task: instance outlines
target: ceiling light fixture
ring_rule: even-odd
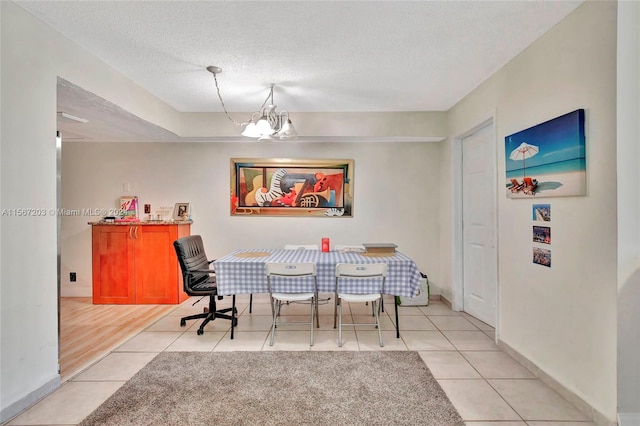
[[[221,68],[214,66],[209,66],[205,69],[213,74],[217,94],[227,118],[235,124],[243,128],[241,134],[246,137],[257,138],[260,140],[275,140],[276,138],[282,140],[291,140],[296,139],[298,135],[289,117],[288,111],[284,110],[277,112],[276,107],[273,101],[273,93],[274,85],[271,85],[268,95],[259,110],[252,113],[250,120],[248,122],[240,123],[234,120],[230,115],[227,110],[221,95],[216,75],[222,72]]]
[[[90,121],[87,119],[81,118],[65,112],[58,112],[59,115],[64,119],[65,119],[85,124]]]

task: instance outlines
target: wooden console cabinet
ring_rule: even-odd
[[[93,304],[177,304],[189,298],[183,291],[182,278],[173,243],[176,239],[190,235],[191,222],[181,223],[168,222],[159,224],[142,222],[128,223],[111,223],[93,222],[92,227],[92,270]]]

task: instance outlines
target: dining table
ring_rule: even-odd
[[[415,262],[409,257],[398,251],[391,253],[371,253],[356,251],[327,251],[299,249],[295,250],[275,249],[238,249],[215,260],[213,264],[216,273],[217,291],[218,295],[234,296],[240,294],[269,293],[265,269],[266,262],[284,262],[289,263],[308,262],[316,264],[318,293],[335,293],[336,287],[335,268],[338,263],[354,263],[363,264],[386,263],[388,267],[383,293],[388,295],[414,297],[418,294],[422,276]],[[367,293],[367,280],[354,280],[347,280],[341,290],[350,293]],[[396,337],[400,338],[397,297],[394,297],[396,333]],[[291,291],[295,291],[296,284],[294,279]]]

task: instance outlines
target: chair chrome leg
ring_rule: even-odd
[[[317,301],[317,297],[316,299],[311,301],[310,305],[311,305],[310,326],[310,346],[314,346],[314,322],[315,306]]]
[[[274,315],[275,311],[275,306],[274,308],[275,304],[274,306],[275,302],[275,299],[271,298],[270,301],[272,312],[272,316]]]
[[[340,301],[338,304],[337,302],[338,318],[338,322],[339,342],[339,347],[342,347],[343,342],[342,341],[342,304]]]
[[[336,326],[337,310],[338,304],[338,300],[337,293],[335,293],[334,302],[334,323],[333,327],[335,330]]]
[[[318,307],[319,303],[318,304],[319,299],[318,297],[318,293],[316,293],[315,296],[315,302],[312,301],[315,305],[316,326],[318,329],[319,327],[319,311]]]
[[[270,346],[273,346],[274,342],[274,337],[275,333],[276,323],[278,308],[275,306],[278,302],[274,300],[272,303],[272,313],[273,311],[272,323],[270,341]]]
[[[378,330],[380,347],[382,347],[384,346],[381,332],[380,319],[380,314],[379,310],[374,310],[375,314],[376,321],[376,325]],[[375,308],[376,303],[375,301],[371,303]]]

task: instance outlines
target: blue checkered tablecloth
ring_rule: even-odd
[[[386,257],[368,257],[360,253],[350,252],[343,253],[338,251],[324,252],[317,250],[252,249],[243,249],[224,256],[216,260],[214,264],[219,295],[225,295],[255,293],[267,293],[268,289],[265,269],[265,262],[311,262],[317,264],[318,284],[318,291],[324,293],[331,293],[335,291],[335,266],[339,263],[359,263],[363,264],[384,263],[388,264],[388,271],[384,293],[393,295],[413,297],[417,295],[421,279],[421,275],[414,261],[401,253],[397,252]],[[373,283],[369,280],[345,280],[341,285],[341,291],[353,293],[364,293]],[[258,254],[267,252],[269,256],[249,257],[252,252]]]

